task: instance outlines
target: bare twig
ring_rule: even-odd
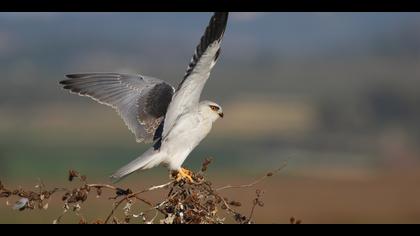
[[[168,186],[173,183],[174,183],[174,181],[170,181],[170,182],[160,185],[150,187],[146,189],[132,193],[128,195],[122,199],[115,203],[114,207],[106,218],[105,223],[106,224],[114,214],[118,207],[124,202],[134,197],[136,197],[140,194],[151,191],[164,188]],[[140,198],[139,199],[148,204],[150,203]],[[117,189],[116,187],[110,186],[111,189]]]
[[[258,184],[267,178],[271,177],[279,172],[284,169],[287,165],[288,161],[285,161],[282,166],[273,171],[268,173],[256,180],[248,184],[238,185],[228,185],[215,189],[216,191],[220,191],[228,189],[237,188],[247,188],[252,187]]]
[[[88,184],[86,185],[92,188],[105,188],[113,190],[117,190],[118,188],[114,186],[106,184]]]

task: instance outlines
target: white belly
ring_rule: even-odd
[[[166,164],[170,170],[179,170],[181,166],[185,160],[191,152],[207,135],[210,131],[212,126],[212,122],[210,120],[204,119],[198,114],[188,114],[183,116],[177,121],[175,125],[164,139],[161,146],[160,151],[166,153],[164,160],[161,161]]]

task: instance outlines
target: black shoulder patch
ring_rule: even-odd
[[[161,146],[162,140],[162,138],[159,138],[153,146],[154,150],[159,150]]]
[[[154,134],[153,141],[157,140],[157,139],[161,138],[163,132],[164,124],[164,119],[163,119],[159,126],[156,130]]]
[[[156,141],[154,145],[153,144],[154,150],[159,150],[161,146],[162,140],[162,136],[164,125],[164,118],[155,132],[153,139],[153,141]]]

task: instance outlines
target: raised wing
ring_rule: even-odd
[[[209,77],[211,69],[212,69],[216,62],[220,53],[220,48],[221,42],[227,23],[228,17],[228,13],[214,13],[210,20],[209,24],[206,29],[204,34],[201,38],[199,45],[198,45],[186,71],[184,78],[179,85],[170,105],[165,120],[163,135],[164,136],[172,126],[179,114],[183,113],[187,110],[196,107],[199,102],[201,93],[204,86]]]
[[[117,110],[127,126],[135,135],[137,142],[151,142],[156,139],[155,133],[165,116],[169,104],[174,93],[174,88],[170,85],[161,80],[150,77],[138,75],[130,75],[114,73],[90,73],[86,74],[72,74],[66,75],[67,79],[59,82],[66,89],[81,96],[87,96],[98,102],[112,107]]]

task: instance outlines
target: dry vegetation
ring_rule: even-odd
[[[19,199],[11,208],[21,211],[28,210],[47,210],[51,197],[61,194],[61,200],[63,204],[63,213],[55,219],[52,223],[64,223],[65,216],[69,213],[75,214],[78,218],[80,224],[92,223],[101,224],[106,224],[110,223],[119,224],[133,223],[134,221],[147,224],[222,224],[228,222],[234,222],[240,224],[251,224],[256,222],[253,216],[257,208],[264,206],[262,190],[256,189],[251,208],[246,215],[237,210],[243,205],[239,202],[222,196],[221,191],[228,189],[240,189],[253,187],[262,181],[272,176],[285,167],[286,163],[281,167],[265,175],[249,184],[241,185],[229,185],[217,188],[213,187],[211,182],[205,179],[205,173],[212,160],[206,159],[203,163],[200,171],[193,174],[194,183],[189,183],[182,180],[178,181],[173,180],[164,184],[154,186],[141,190],[124,189],[113,185],[88,183],[87,177],[73,170],[69,171],[69,181],[78,181],[79,186],[72,189],[62,188],[46,189],[42,181],[35,187],[35,191],[21,189],[9,190],[0,182],[0,198],[5,198],[8,203],[14,197]],[[93,193],[98,199],[103,195],[103,191],[108,191],[115,195],[107,199],[112,203],[111,210],[108,215],[90,219],[86,219],[81,212],[83,208],[90,207],[86,202]],[[158,190],[163,189],[167,190],[167,194],[164,200],[156,203],[144,197],[144,193]],[[292,217],[289,222],[296,225],[302,222]],[[142,210],[138,210],[138,205],[142,205]]]

